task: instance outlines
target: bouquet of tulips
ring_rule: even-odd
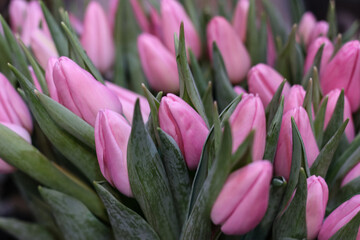
[[[61,1],[53,1],[50,6],[38,1],[10,0],[8,22],[1,16],[0,55],[0,173],[12,175],[35,220],[30,222],[0,216],[0,228],[20,239],[147,239],[151,240],[264,239],[360,239],[360,111],[360,42],[355,40],[359,24],[355,22],[344,34],[338,34],[334,2],[330,1],[327,21],[317,21],[312,13],[304,11],[303,1],[289,0],[292,18],[285,21],[277,7],[268,0],[208,1],[174,0],[112,0],[105,2],[90,1],[85,8],[83,20]]]

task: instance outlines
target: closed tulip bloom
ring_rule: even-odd
[[[84,26],[83,33],[81,37],[81,43],[90,58],[96,67],[102,72],[106,72],[112,65],[114,60],[115,54],[115,48],[111,28],[107,18],[106,14],[100,4],[94,1],[91,1],[88,6],[85,13],[84,22]]]
[[[172,137],[178,145],[184,157],[189,169],[193,170],[197,168],[200,158],[203,146],[208,135],[209,131],[204,121],[198,113],[193,108],[180,98],[173,94],[167,94],[167,96],[162,98],[159,109],[159,120],[160,128]]]
[[[276,91],[284,79],[284,77],[279,74],[276,70],[267,65],[263,64],[258,64],[252,67],[248,73],[248,78],[249,92],[251,93],[258,94],[264,106],[267,107]],[[286,81],[282,94],[285,95],[290,90],[290,86]]]
[[[305,46],[308,46],[312,32],[316,24],[316,19],[314,15],[310,12],[306,12],[302,17],[299,24],[298,31],[298,35],[299,41],[305,44]]]
[[[175,55],[174,35],[175,33],[178,37],[181,23],[182,21],[184,24],[185,41],[187,48],[191,49],[196,57],[200,57],[201,53],[201,43],[200,38],[193,24],[187,14],[185,10],[180,3],[174,0],[161,0],[161,19],[163,34],[163,39],[164,43],[169,50]]]
[[[100,169],[104,177],[111,185],[116,187],[119,191],[127,196],[131,197],[132,193],[129,181],[127,163],[127,150],[128,142],[131,131],[131,126],[124,117],[117,113],[110,110],[101,110],[98,114],[95,125],[95,139],[96,151]]]
[[[267,29],[267,61],[266,61],[269,66],[275,66],[275,62],[277,57],[277,53],[276,49],[273,35],[271,29],[271,28],[268,24]]]
[[[221,231],[229,235],[241,235],[246,233],[256,227],[264,216],[268,206],[270,183],[272,176],[272,166],[270,162],[266,160],[259,160],[248,165],[232,173],[228,178],[225,183],[212,208],[211,215],[211,219],[215,225],[221,225]]]
[[[150,24],[144,11],[143,10],[141,5],[140,5],[138,0],[130,0],[130,3],[132,7],[135,17],[138,23],[138,24],[142,30],[142,31],[146,32],[150,32]]]
[[[4,75],[0,73],[0,121],[2,122],[14,124],[21,126],[27,130],[28,132],[32,132],[33,125],[31,116],[29,111],[25,103],[17,92],[8,80]]]
[[[328,187],[325,181],[322,177],[311,176],[307,180],[307,191],[306,214],[307,236],[307,239],[315,239],[320,231],[325,214],[326,207],[328,200]]]
[[[50,57],[52,58],[49,58],[45,71],[45,77],[47,85],[49,92],[51,98],[56,101],[59,102],[59,100],[56,87],[53,78],[53,70],[56,63],[58,59],[54,57]]]
[[[320,79],[320,83],[324,94],[328,93],[332,90],[337,88],[340,89],[344,89],[346,95],[350,103],[351,111],[354,112],[359,108],[360,104],[360,96],[359,92],[360,86],[360,42],[356,40],[347,43],[342,47],[334,57],[326,66],[321,72]]]
[[[344,111],[343,116],[344,122],[346,119],[350,119],[349,120],[348,124],[345,130],[345,133],[348,140],[350,142],[354,139],[355,135],[355,129],[353,120],[351,110],[350,104],[346,96],[344,96]],[[338,100],[341,90],[337,89],[334,89],[327,94],[328,100],[325,114],[324,129],[326,128],[332,116],[335,109],[336,104]]]
[[[290,110],[298,107],[303,106],[303,104],[306,93],[302,86],[300,85],[293,85],[288,92],[285,97],[284,102],[284,108],[283,113],[285,113]]]
[[[341,185],[342,187],[353,180],[359,177],[360,175],[360,163],[359,163],[355,165],[346,175],[342,181]]]
[[[346,201],[333,211],[325,220],[321,228],[320,232],[318,236],[318,240],[327,240],[331,238],[334,234],[349,222],[353,219],[360,210],[360,195],[356,195],[350,199]],[[358,233],[356,237],[357,240],[360,239],[360,231],[358,231]]]
[[[324,44],[324,45],[320,66],[320,71],[322,71],[331,58],[332,55],[334,50],[334,47],[332,43],[328,38],[324,37],[320,37],[318,38],[312,42],[307,51],[307,55],[305,60],[304,69],[304,74],[306,74],[310,69],[314,61],[316,54],[321,46]]]
[[[253,159],[262,159],[265,150],[266,134],[266,126],[265,111],[262,103],[259,97],[252,94],[244,94],[240,102],[235,109],[231,116],[229,120],[231,128],[233,144],[232,149],[234,153],[251,131],[255,130],[254,142],[253,144],[252,153]]]
[[[32,78],[34,84],[36,89],[40,92],[43,93],[41,86],[32,67],[30,65],[28,68]]]
[[[247,23],[248,14],[249,6],[249,0],[239,0],[237,4],[233,18],[233,25],[234,29],[243,43],[246,39]]]
[[[217,16],[212,19],[209,23],[207,27],[207,36],[208,50],[211,60],[212,58],[213,41],[214,43],[215,41],[222,55],[227,72],[231,83],[236,84],[242,81],[245,77],[249,69],[251,64],[251,60],[249,55],[245,47],[230,24],[225,18]]]
[[[308,115],[306,111],[303,107],[299,107],[288,111],[283,117],[280,131],[274,165],[276,175],[286,177],[284,178],[289,179],[292,157],[293,142],[292,141],[292,130],[291,117],[293,117],[303,140],[306,154],[309,167],[311,167],[319,153],[319,150],[310,124]]]
[[[246,90],[239,86],[235,86],[234,89],[234,91],[237,92],[235,93],[239,95],[242,94],[247,93]]]
[[[179,92],[179,79],[176,60],[175,56],[168,51],[165,46],[161,43],[159,39],[154,36],[150,34],[143,33],[138,37],[137,44],[141,62],[144,71],[148,81],[151,87],[156,91],[175,92]]]
[[[50,57],[58,57],[58,54],[54,43],[51,38],[48,37],[42,30],[38,29],[32,33],[31,37],[31,41],[30,45],[33,52],[40,65],[45,69],[47,65],[47,63]]]
[[[96,117],[99,110],[104,109],[108,109],[122,114],[122,106],[116,95],[104,85],[99,82],[89,73],[80,67],[70,59],[66,57],[60,57],[55,64],[53,71],[53,79],[57,92],[60,103],[94,127]]]
[[[26,18],[27,12],[27,8],[28,4],[26,1],[22,0],[13,0],[10,2],[9,9],[9,13],[11,26],[13,31],[16,32],[21,32],[24,22]]]
[[[309,40],[308,44],[311,44],[314,40],[320,36],[324,36],[326,37],[328,33],[329,28],[329,24],[325,21],[321,21],[317,22],[312,30]]]
[[[138,98],[140,101],[140,108],[142,116],[142,117],[146,123],[150,113],[150,108],[148,102],[146,98],[140,95],[125,88],[123,88],[114,84],[110,82],[106,82],[106,86],[116,94],[122,104],[123,112],[123,113],[128,121],[132,124],[134,110],[136,101]]]

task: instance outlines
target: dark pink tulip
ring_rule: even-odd
[[[59,102],[83,119],[91,125],[94,126],[98,111],[102,109],[108,109],[122,114],[122,106],[116,95],[104,85],[97,81],[91,74],[80,67],[70,59],[66,57],[60,57],[55,64],[53,71],[53,80],[58,93]]]
[[[131,126],[123,116],[110,110],[100,110],[97,116],[95,126],[95,139],[96,151],[100,169],[103,175],[110,184],[116,187],[119,191],[127,196],[131,197],[132,193],[129,181],[127,163],[127,150],[128,142],[131,131]]]
[[[325,21],[320,21],[318,22],[317,22],[312,30],[309,40],[308,44],[311,44],[314,40],[320,36],[322,36],[326,37],[329,29],[329,24]]]
[[[52,58],[49,58],[45,71],[45,77],[47,85],[49,92],[51,98],[56,101],[59,102],[58,94],[57,91],[53,78],[53,70],[56,63],[58,59],[54,57],[50,57]]]
[[[263,105],[259,97],[252,94],[244,94],[240,102],[232,114],[229,120],[231,128],[233,143],[232,150],[234,153],[251,131],[255,129],[255,134],[253,146],[252,151],[253,160],[262,159],[265,150],[266,132],[266,124],[265,113]]]
[[[303,141],[305,149],[309,167],[311,167],[319,153],[319,150],[310,124],[308,115],[306,111],[303,107],[300,107],[289,110],[283,117],[279,136],[274,166],[275,166],[275,175],[286,177],[284,178],[289,179],[292,157],[292,150],[293,146],[292,137],[292,132],[291,117],[293,117],[298,128]]]
[[[256,227],[264,216],[268,206],[270,183],[272,176],[272,166],[270,162],[266,160],[259,160],[248,165],[232,173],[228,178],[225,183],[212,208],[211,215],[211,219],[215,225],[221,225],[221,231],[229,235],[241,235],[246,233]]]
[[[32,33],[31,38],[31,43],[30,41],[31,48],[36,58],[41,66],[45,69],[47,65],[47,63],[50,57],[58,57],[58,54],[54,43],[51,38],[48,37],[42,30],[38,29]]]
[[[11,26],[13,31],[16,32],[21,32],[22,28],[23,28],[24,22],[26,18],[27,12],[28,3],[26,1],[22,0],[13,0],[10,2],[9,9],[9,13]]]
[[[142,8],[138,0],[130,0],[130,3],[132,7],[135,17],[139,25],[142,30],[142,31],[146,32],[150,32],[150,24],[145,13]]]
[[[299,24],[298,30],[297,34],[298,33],[299,42],[301,42],[305,44],[305,46],[308,46],[312,32],[316,24],[316,19],[314,15],[310,12],[306,12],[302,17]]]
[[[346,175],[342,181],[341,185],[342,187],[353,180],[360,176],[360,163],[359,163],[355,165]]]
[[[189,169],[193,170],[197,168],[200,158],[203,146],[208,135],[209,131],[204,121],[198,113],[193,108],[180,98],[173,94],[167,94],[167,96],[162,98],[159,109],[159,119],[160,127],[176,141],[184,157]]]
[[[243,43],[246,39],[247,23],[248,14],[249,6],[249,0],[239,0],[236,7],[232,22],[234,29]]]
[[[235,31],[229,22],[225,18],[217,16],[212,19],[208,24],[207,29],[207,40],[209,55],[212,60],[212,56],[213,42],[216,42],[219,49],[222,55],[227,72],[231,83],[236,84],[242,81],[245,77],[250,67],[251,61],[250,57],[245,47],[241,41],[238,37]]]
[[[315,56],[321,46],[324,44],[323,52],[321,61],[320,66],[320,71],[322,71],[328,63],[333,53],[334,49],[332,42],[327,38],[325,37],[320,37],[311,43],[311,44],[308,48],[304,66],[304,74],[306,74],[310,69],[314,61]]]

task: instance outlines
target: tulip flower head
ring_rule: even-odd
[[[30,41],[31,48],[38,61],[41,66],[45,69],[47,65],[47,63],[50,57],[58,57],[58,54],[54,43],[51,38],[48,37],[42,30],[38,29],[32,33],[31,38],[31,43]]]
[[[359,163],[355,165],[346,175],[343,179],[341,185],[341,187],[345,186],[346,184],[351,182],[353,180],[359,177],[360,175],[360,163]]]
[[[330,60],[334,50],[334,47],[332,43],[328,38],[324,37],[318,37],[320,38],[315,39],[308,48],[304,66],[304,74],[306,74],[310,69],[314,61],[316,54],[321,46],[324,44],[324,46],[321,60],[320,65],[320,71],[322,71],[323,70]]]
[[[314,15],[310,12],[305,12],[307,13],[304,13],[300,21],[298,29],[298,37],[300,42],[303,42],[307,47],[309,44],[311,35],[314,28],[316,24],[316,19]]]
[[[243,43],[246,39],[247,23],[248,13],[250,2],[249,4],[249,0],[239,0],[237,4],[233,18],[233,22],[232,22],[234,29]]]

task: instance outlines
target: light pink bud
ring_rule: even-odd
[[[58,93],[59,102],[94,127],[96,117],[99,110],[104,109],[108,109],[122,114],[122,106],[116,95],[104,85],[97,81],[91,74],[80,67],[70,59],[66,57],[60,57],[56,63],[53,70],[53,80]]]
[[[90,58],[93,62],[96,67],[102,72],[106,72],[112,65],[114,60],[115,54],[115,48],[111,29],[106,14],[100,4],[94,1],[91,1],[88,6],[85,13],[84,22],[84,28],[83,33],[81,37],[81,41],[82,45]]]
[[[283,112],[284,114],[288,111],[295,108],[302,106],[303,106],[303,104],[306,93],[302,86],[300,85],[293,85],[288,92],[285,97],[284,102],[284,108]]]
[[[315,239],[320,231],[325,214],[326,207],[328,200],[328,187],[325,181],[322,177],[311,176],[307,180],[307,192],[306,213],[307,235],[307,239]]]
[[[213,42],[216,42],[219,49],[222,55],[227,72],[231,83],[236,84],[242,81],[245,77],[249,69],[251,64],[251,60],[249,55],[245,47],[241,41],[238,37],[235,31],[228,21],[224,18],[219,16],[213,18],[209,23],[207,27],[207,37],[208,49],[211,60],[212,57]]]
[[[208,135],[209,131],[204,121],[198,113],[193,108],[180,98],[173,94],[167,94],[167,96],[162,98],[159,109],[159,121],[161,129],[171,136],[177,143],[184,157],[189,169],[193,170],[197,168],[200,158],[203,146]]]
[[[161,20],[161,16],[160,16],[155,8],[150,6],[150,14],[151,26],[150,33],[156,36],[160,39],[163,39],[163,33]]]
[[[319,153],[319,150],[310,124],[308,115],[306,111],[303,107],[300,107],[289,110],[283,117],[279,136],[275,160],[275,175],[286,177],[284,178],[289,179],[290,172],[292,159],[293,142],[292,141],[292,130],[291,117],[293,117],[303,140],[306,154],[309,167],[311,167]]]
[[[9,9],[10,21],[12,29],[14,32],[18,32],[18,33],[22,31],[22,28],[24,24],[25,19],[26,19],[28,3],[26,1],[22,0],[13,0],[10,2]]]
[[[97,116],[95,126],[95,138],[96,152],[101,172],[107,181],[112,185],[116,187],[119,191],[127,196],[131,197],[132,193],[129,181],[127,163],[127,150],[128,142],[131,131],[131,126],[123,116],[110,110],[100,110]]]
[[[298,33],[299,42],[301,42],[305,44],[305,46],[308,46],[312,32],[316,24],[316,19],[314,15],[310,12],[306,12],[302,17],[299,24],[298,30],[297,34]]]
[[[239,0],[237,4],[233,18],[233,25],[234,29],[243,43],[246,39],[247,23],[248,14],[249,6],[249,0]]]
[[[260,95],[259,96],[265,108],[269,104],[273,96],[280,85],[285,78],[279,74],[276,70],[267,65],[263,64],[258,64],[252,67],[248,73],[248,78],[249,92]],[[290,88],[290,85],[286,82],[282,92],[283,95],[286,95]]]
[[[201,43],[200,38],[195,28],[185,10],[180,3],[174,0],[161,0],[161,15],[163,34],[163,39],[164,43],[169,50],[175,55],[174,34],[178,36],[180,35],[179,33],[181,22],[185,23],[184,24],[185,41],[187,48],[191,49],[196,57],[199,58],[201,54]]]
[[[346,201],[333,211],[325,220],[323,224],[319,233],[318,238],[320,240],[327,240],[331,238],[334,234],[349,222],[353,219],[360,210],[360,195],[356,195],[350,199]],[[360,239],[360,232],[359,230],[356,239]]]
[[[236,93],[236,94],[240,95],[241,94],[245,94],[243,93],[247,94],[246,90],[243,88],[239,86],[235,86],[234,89],[234,90]]]
[[[270,162],[266,160],[259,160],[248,165],[232,173],[228,178],[225,183],[212,208],[211,215],[211,219],[215,225],[221,225],[221,231],[229,235],[241,235],[246,233],[256,227],[264,216],[268,206],[270,183],[272,176],[272,166]]]
[[[51,98],[56,101],[59,102],[59,100],[56,87],[53,78],[53,70],[56,63],[58,59],[54,57],[50,57],[48,61],[45,72],[45,77],[47,85],[49,92]]]
[[[106,82],[106,85],[112,92],[116,94],[122,104],[123,112],[127,120],[131,123],[132,123],[135,104],[137,99],[141,100],[140,101],[140,108],[144,122],[146,122],[149,116],[150,112],[150,108],[148,102],[146,98],[140,95],[125,88],[123,88],[114,84],[110,82]]]
[[[314,40],[320,36],[322,36],[326,37],[328,33],[329,28],[329,24],[325,21],[321,21],[317,22],[312,30],[309,40],[308,44],[311,44]]]
[[[20,96],[8,80],[4,75],[0,73],[0,121],[2,122],[14,124],[21,126],[31,133],[33,126],[32,119],[29,111],[26,105]]]
[[[45,69],[47,65],[47,63],[50,57],[58,57],[58,54],[54,43],[51,38],[48,37],[42,30],[38,29],[32,33],[31,38],[31,43],[30,43],[32,50],[38,61],[41,66]]]
[[[346,175],[343,180],[341,184],[341,188],[342,187],[353,180],[360,176],[360,163],[359,163],[355,165]]]
[[[324,44],[324,46],[321,60],[320,65],[320,71],[322,71],[328,63],[333,53],[334,49],[332,42],[327,38],[325,37],[319,37],[314,41],[312,42],[307,51],[307,55],[305,60],[304,69],[304,74],[306,74],[310,69],[314,61],[316,54],[321,46]]]
[[[325,94],[329,93],[332,90],[337,88],[340,89],[344,89],[346,95],[350,103],[351,111],[354,112],[359,108],[360,104],[360,96],[359,92],[360,86],[360,43],[358,40],[354,40],[347,43],[341,48],[335,56],[326,66],[321,72],[320,79],[321,86],[324,93]]]
[[[176,60],[175,56],[168,51],[165,46],[161,43],[159,39],[154,36],[149,34],[143,33],[138,37],[137,44],[141,62],[144,71],[150,85],[155,91],[175,92],[179,92],[179,79]]]
[[[324,129],[326,128],[333,114],[338,99],[341,92],[341,90],[337,89],[335,89],[331,91],[325,96],[328,96],[328,100],[326,109],[324,125]],[[355,129],[351,111],[350,104],[346,96],[344,96],[344,120],[349,119],[348,125],[347,126],[345,130],[345,133],[349,142],[350,142],[354,139],[355,135]]]

